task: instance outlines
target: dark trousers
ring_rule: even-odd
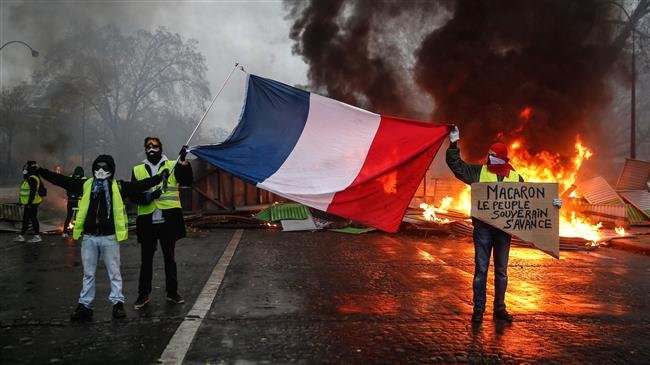
[[[165,235],[161,233],[163,224],[153,224],[152,235],[145,242],[141,242],[141,264],[139,280],[139,295],[148,295],[152,289],[152,273],[153,257],[156,250],[157,242],[160,241],[160,245],[163,253],[166,281],[166,290],[167,294],[177,294],[177,267],[174,254],[176,241],[165,238]]]
[[[71,222],[74,214],[74,210],[78,205],[78,200],[76,199],[68,199],[67,204],[67,213],[63,228],[63,232],[69,231],[68,230],[69,225]]]
[[[473,235],[475,251],[475,270],[473,282],[473,302],[475,311],[484,311],[486,304],[486,292],[487,276],[491,253],[494,250],[494,285],[495,289],[493,311],[505,310],[505,295],[508,279],[507,272],[511,235],[475,219]]]
[[[25,205],[24,210],[22,224],[21,235],[25,235],[28,229],[30,222],[31,222],[35,235],[39,235],[39,224],[37,216],[38,204],[33,204],[29,205]]]

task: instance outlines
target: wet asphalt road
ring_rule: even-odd
[[[517,322],[510,325],[492,321],[489,311],[492,289],[488,288],[488,311],[483,325],[473,327],[470,322],[473,263],[472,244],[467,238],[373,233],[356,236],[329,232],[295,233],[247,229],[226,272],[225,279],[185,358],[186,363],[270,364],[301,363],[363,364],[446,363],[648,363],[650,358],[650,257],[604,247],[592,252],[563,250],[561,261],[531,249],[512,247],[510,262],[510,282],[506,301]],[[156,254],[153,301],[147,311],[137,314],[130,307],[137,294],[139,247],[131,240],[122,245],[122,263],[128,318],[112,322],[108,300],[108,281],[103,267],[99,269],[94,321],[88,325],[70,324],[67,318],[76,305],[81,278],[78,247],[57,237],[47,237],[43,245],[12,243],[13,235],[0,234],[0,289],[4,295],[0,303],[0,363],[126,363],[140,364],[155,363],[196,298],[235,230],[216,230],[191,234],[176,247],[181,292],[188,302],[178,307],[164,303],[164,273],[160,251]]]

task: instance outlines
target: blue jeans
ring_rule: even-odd
[[[84,235],[81,248],[82,263],[84,272],[82,289],[80,295],[79,302],[90,309],[95,296],[95,275],[99,257],[103,257],[105,266],[107,270],[111,285],[111,291],[108,299],[114,304],[125,301],[122,292],[122,280],[120,270],[120,257],[119,244],[116,239],[115,235],[105,236],[100,236]]]
[[[486,294],[487,274],[492,250],[494,250],[494,284],[495,290],[493,311],[505,310],[505,295],[508,279],[507,272],[511,235],[476,219],[473,219],[474,228],[473,235],[475,254],[475,270],[473,282],[473,302],[475,311],[484,311],[486,304]]]

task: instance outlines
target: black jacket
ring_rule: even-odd
[[[115,234],[114,221],[112,211],[109,212],[103,195],[92,196],[89,203],[88,211],[84,225],[84,233],[94,235],[105,236]],[[87,178],[80,179],[66,176],[42,168],[38,170],[39,175],[51,183],[61,187],[79,196],[83,195],[83,186]],[[120,186],[121,195],[123,199],[129,196],[145,191],[161,182],[161,176],[155,176],[144,180],[133,182],[117,181]],[[112,199],[112,190],[109,191]]]
[[[165,222],[160,224],[161,235],[167,239],[175,241],[186,236],[186,230],[183,217],[182,208],[174,208],[170,209],[163,209],[162,214]],[[156,238],[153,232],[152,213],[145,215],[139,215],[136,220],[136,227],[138,242],[144,242]],[[182,165],[179,162],[174,169],[174,177],[181,186],[190,186],[193,182],[193,172],[190,164]],[[130,198],[134,203],[143,205],[149,203],[144,194],[136,194]],[[146,171],[151,175],[151,170],[149,166],[145,164]],[[131,182],[138,181],[132,172]]]

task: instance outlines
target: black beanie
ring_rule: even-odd
[[[83,177],[84,175],[84,171],[82,167],[80,166],[76,166],[73,173],[73,176]]]
[[[108,164],[110,172],[113,174],[115,173],[115,163],[113,157],[110,155],[99,155],[95,160],[92,165],[92,170],[95,171],[97,170],[97,164],[100,162],[104,162]]]

